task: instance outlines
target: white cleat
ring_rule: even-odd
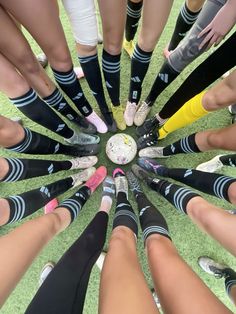
[[[71,177],[73,181],[72,183],[73,187],[79,186],[80,185],[84,182],[86,181],[95,173],[96,169],[95,167],[92,167],[88,168],[80,172],[73,175],[71,175]]]
[[[163,155],[163,151],[164,147],[146,147],[148,148],[141,149],[139,152],[139,156],[141,157],[158,158],[167,158],[170,156],[165,156]]]
[[[221,169],[223,167],[223,163],[221,162],[219,158],[224,155],[218,155],[216,156],[210,160],[206,162],[199,164],[196,168],[196,170],[200,170],[200,171],[213,173],[214,172],[217,170]]]
[[[128,101],[126,107],[124,114],[124,119],[126,123],[127,126],[132,126],[134,122],[134,119],[137,108],[137,106],[134,102],[132,103]]]
[[[134,120],[134,124],[137,126],[141,126],[144,122],[146,119],[148,115],[151,110],[151,106],[150,106],[144,101],[142,101],[140,106],[138,108],[135,115]]]
[[[101,252],[101,253],[98,258],[96,262],[96,265],[99,269],[101,273],[103,266],[105,260],[106,254],[106,252]]]
[[[70,169],[70,170],[77,169],[85,169],[93,166],[98,162],[98,158],[95,156],[87,156],[85,157],[80,157],[72,159],[70,161],[72,165]]]

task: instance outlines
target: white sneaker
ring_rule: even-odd
[[[70,170],[77,169],[85,169],[93,166],[98,162],[98,158],[95,156],[87,156],[85,157],[80,157],[72,159],[70,161],[72,165],[70,169]]]
[[[142,101],[140,106],[138,108],[134,118],[134,124],[137,126],[141,126],[143,124],[147,117],[151,109],[151,106],[147,106],[149,105],[144,101]]]
[[[101,273],[103,266],[106,255],[106,252],[102,251],[96,262],[96,265],[99,269]]]
[[[221,169],[223,167],[223,163],[221,162],[219,158],[224,155],[218,155],[216,156],[210,160],[206,162],[199,164],[196,168],[196,170],[199,170],[205,172],[209,172],[211,173],[216,171],[217,170]]]
[[[139,156],[141,157],[158,158],[167,158],[170,156],[165,156],[163,155],[163,151],[164,147],[150,147],[142,149],[139,152]]]
[[[89,168],[88,168],[80,172],[73,175],[71,175],[72,181],[73,179],[72,186],[75,187],[81,185],[82,183],[86,181],[95,173],[96,169],[95,167],[91,167]]]
[[[221,264],[217,262],[211,258],[207,256],[202,256],[198,258],[198,264],[202,269],[204,271],[209,274],[213,275],[217,278],[221,278],[224,277],[224,269],[229,268],[225,265]]]
[[[40,274],[39,281],[39,287],[41,286],[46,279],[49,274],[53,269],[55,267],[55,263],[51,262],[49,262],[45,264]]]
[[[137,109],[137,105],[134,102],[132,103],[128,101],[126,107],[124,114],[124,119],[126,123],[127,126],[132,126],[134,121],[135,114]]]

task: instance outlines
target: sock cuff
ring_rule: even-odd
[[[232,287],[232,286],[236,285],[236,278],[231,278],[230,276],[226,278],[225,281],[225,288],[228,295],[230,298],[230,291]]]
[[[27,150],[27,149],[30,145],[32,140],[33,134],[31,130],[27,128],[23,127],[25,132],[25,136],[23,140],[19,143],[13,146],[9,147],[7,147],[7,149],[17,152],[23,152]]]
[[[188,106],[190,106],[192,113],[197,117],[201,116],[205,114],[209,113],[203,106],[202,101],[203,97],[207,91],[202,91],[202,92],[196,95],[192,98],[185,104]],[[184,104],[183,106],[185,106]]]
[[[102,59],[105,59],[113,63],[118,62],[116,63],[120,62],[121,54],[122,53],[116,54],[118,55],[113,55],[108,52],[104,49],[103,48],[102,55]]]
[[[78,55],[79,62],[82,64],[85,64],[94,60],[98,60],[98,55],[96,52],[96,54],[89,56],[82,56]]]
[[[14,98],[9,98],[10,101],[17,107],[22,107],[32,103],[32,102],[38,98],[38,96],[35,91],[31,88],[30,87],[29,91],[22,95],[18,97]]]
[[[167,238],[172,241],[171,238],[171,237],[168,230],[165,228],[161,226],[156,225],[154,226],[150,226],[146,227],[143,231],[143,239],[144,243],[145,243],[148,237],[153,234],[158,234]]]
[[[56,106],[60,103],[63,98],[63,96],[59,89],[56,86],[56,88],[51,95],[48,96],[43,98],[43,99],[47,104],[52,106],[52,107]]]
[[[132,18],[140,18],[143,4],[143,1],[142,1],[138,3],[133,2],[129,0],[128,0],[127,5],[127,15],[131,17]]]
[[[186,1],[181,8],[180,13],[182,17],[186,24],[190,25],[194,24],[197,19],[198,15],[201,10],[201,8],[199,11],[195,12],[191,11],[188,7],[187,8]]]
[[[180,146],[183,152],[186,153],[190,153],[201,152],[196,144],[195,139],[196,133],[195,133],[181,139],[180,142]]]
[[[113,229],[118,226],[125,226],[132,230],[136,236],[137,238],[138,232],[138,223],[137,218],[134,212],[130,210],[124,209],[125,210],[120,210],[115,213],[113,223]]]
[[[216,196],[222,199],[224,199],[230,202],[229,200],[228,191],[230,185],[234,182],[236,182],[236,179],[232,178],[233,177],[223,176],[218,176],[214,182],[213,187],[213,191]]]
[[[23,163],[20,159],[16,158],[3,158],[7,161],[9,168],[9,169],[7,173],[2,180],[0,180],[2,182],[13,182],[17,181],[21,178],[23,173],[25,169],[23,168],[25,168]]]
[[[26,209],[26,205],[24,200],[21,196],[17,195],[13,196],[9,196],[8,198],[5,198],[8,202],[10,208],[10,212],[9,219],[7,223],[8,224],[10,224],[20,220],[24,217]]]
[[[144,63],[148,63],[150,62],[153,51],[149,52],[147,52],[141,49],[138,45],[139,44],[136,44],[133,54],[132,59],[138,60],[139,62]]]
[[[54,70],[56,69],[51,68],[53,72],[55,78],[58,83],[65,85],[69,85],[73,83],[78,80],[77,79],[76,74],[75,75],[74,71],[72,66],[71,70],[65,72]]]

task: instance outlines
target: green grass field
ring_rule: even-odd
[[[236,269],[235,258],[209,237],[197,229],[186,216],[178,214],[174,208],[154,192],[143,186],[145,191],[149,198],[160,210],[167,220],[173,240],[180,254],[216,295],[233,311],[233,307],[224,290],[224,281],[215,279],[201,271],[197,264],[198,257],[202,255],[208,255]],[[66,230],[52,240],[38,256],[1,310],[1,314],[22,314],[37,291],[40,270],[49,259],[56,262],[81,233],[97,211],[101,195],[101,188],[99,188],[85,205],[77,220]],[[182,1],[177,0],[174,5],[166,28],[155,50],[150,67],[143,86],[143,97],[145,97],[153,82],[163,60],[162,51],[171,36],[172,30]],[[205,129],[225,126],[230,124],[230,115],[226,109],[210,114],[199,121],[170,135],[159,144],[163,146],[193,132]],[[13,194],[18,194],[65,177],[72,173],[61,172],[52,175],[15,183],[1,184],[1,197]],[[180,155],[164,160],[165,165],[176,167],[194,167],[220,152],[210,152],[190,155]],[[89,314],[96,313],[98,304],[99,272],[95,265],[92,272],[86,298],[84,313]],[[151,113],[157,112],[164,105],[166,101],[198,63],[205,58],[207,53],[192,64],[160,95]],[[17,116],[22,116],[24,120],[24,124],[34,130],[58,139],[52,132],[47,131],[21,115],[10,103],[6,97],[0,94],[0,109],[2,114],[8,117]],[[127,100],[130,71],[130,58],[123,52],[122,59],[121,90],[121,99],[124,104]],[[75,65],[78,65],[74,43],[67,18],[61,9],[61,16],[68,42]],[[152,286],[151,279],[143,247],[141,232],[139,232],[138,251],[142,267],[150,287]],[[102,146],[98,165],[106,165],[110,176],[115,166],[105,156],[105,146],[110,134],[106,134],[101,138]],[[209,196],[203,195],[207,200],[226,209],[234,208],[229,204]],[[92,105],[96,107],[94,99],[90,93],[84,78],[81,82],[85,92]],[[0,235],[4,235],[23,222],[9,226],[1,227]],[[236,176],[236,170],[225,167],[221,172],[229,175]],[[27,157],[25,155],[18,156],[4,150],[0,150],[1,156]],[[107,240],[110,235],[114,209],[114,205],[111,211]],[[34,51],[38,53],[40,49],[31,38],[27,35]],[[46,159],[50,158],[58,160],[66,159],[65,155],[41,157]],[[43,214],[42,209],[27,219],[32,219]],[[125,131],[135,137],[134,126]],[[71,190],[58,198],[61,200],[71,195]],[[133,197],[130,192],[130,200],[135,209],[137,208]],[[103,47],[99,46],[99,55]],[[48,72],[51,77],[51,72],[48,67]],[[124,170],[130,169],[127,165]],[[177,281],[172,284],[178,285]],[[31,156],[35,158],[39,156]]]

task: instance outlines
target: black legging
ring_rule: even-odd
[[[53,270],[39,289],[26,311],[25,314],[79,314],[83,312],[84,302],[88,283],[91,271],[94,264],[102,251],[105,242],[108,220],[108,214],[104,212],[98,212],[79,238],[74,243],[61,258]]]

